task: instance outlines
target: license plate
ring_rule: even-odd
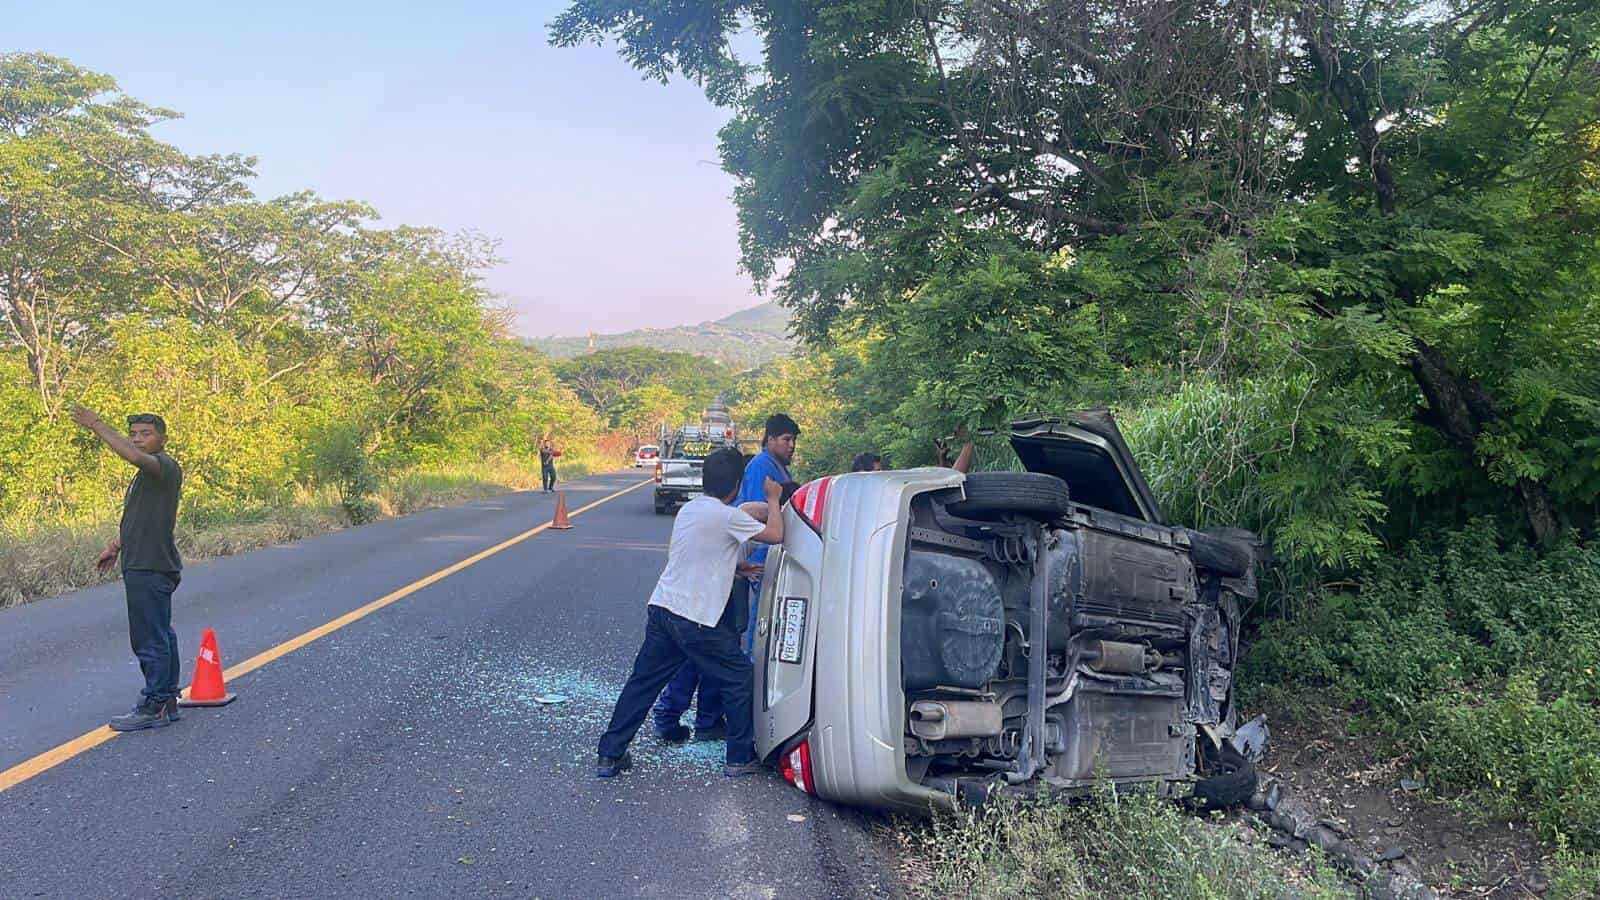
[[[799,597],[784,597],[781,601],[781,626],[778,657],[780,662],[791,663],[799,663],[803,655],[807,617],[807,598]]]

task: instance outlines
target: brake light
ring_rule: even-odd
[[[663,481],[663,465],[658,462],[654,469],[654,480],[658,485]]]
[[[804,521],[821,535],[823,527],[827,497],[833,476],[829,476],[809,482],[798,489],[791,498],[790,504],[799,514]]]
[[[816,793],[812,770],[808,740],[803,740],[783,756],[780,768],[782,777],[800,790],[812,795]]]

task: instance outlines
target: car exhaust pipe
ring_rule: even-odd
[[[1003,726],[1003,707],[999,702],[920,700],[911,704],[909,729],[914,736],[927,740],[934,741],[950,738],[985,737],[1001,734]]]

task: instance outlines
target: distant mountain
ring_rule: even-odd
[[[712,358],[737,370],[752,368],[789,354],[794,346],[788,335],[790,312],[775,303],[766,303],[717,320],[668,328],[647,328],[612,334],[595,334],[592,339],[594,350],[641,346],[667,351],[679,351]],[[554,359],[572,358],[590,349],[590,337],[529,338],[526,342]]]

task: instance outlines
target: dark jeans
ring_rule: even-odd
[[[682,716],[693,702],[696,709],[694,724],[695,729],[708,729],[724,718],[724,707],[720,690],[704,678],[693,662],[686,662],[668,684],[652,710],[655,730],[659,735],[680,724]],[[728,602],[718,626],[739,633],[743,631],[748,583],[743,579],[736,577],[731,588]]]
[[[645,635],[628,680],[619,697],[606,732],[599,738],[598,753],[606,757],[620,757],[643,723],[660,691],[686,661],[694,663],[705,680],[721,693],[728,720],[726,762],[735,766],[754,761],[752,703],[752,666],[739,647],[739,632],[726,626],[706,627],[654,605],[648,606]]]
[[[546,464],[542,466],[542,474],[543,488],[546,492],[553,490],[556,483],[556,472],[553,464]]]
[[[181,665],[177,637],[172,625],[172,595],[181,580],[178,574],[135,569],[123,572],[127,604],[130,642],[145,678],[145,686],[141,694],[141,702],[145,704],[163,703],[177,696]]]
[[[656,732],[662,734],[680,723],[683,715],[692,704],[695,708],[694,728],[703,730],[715,726],[723,716],[724,708],[720,690],[702,677],[697,667],[691,662],[686,662],[668,684],[653,708],[652,715]]]

